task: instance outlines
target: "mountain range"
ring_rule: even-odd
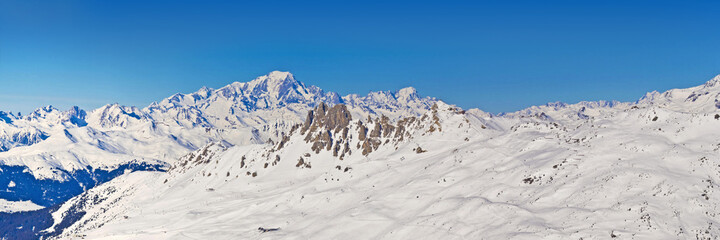
[[[571,104],[551,103],[511,113],[490,114],[477,109],[465,110],[432,97],[420,97],[414,88],[343,96],[301,83],[291,73],[275,71],[246,83],[236,82],[218,89],[202,88],[191,94],[177,94],[143,108],[112,104],[87,112],[76,107],[63,111],[47,106],[24,116],[0,111],[0,187],[0,229],[3,238],[14,239],[58,238],[157,239],[238,238],[401,239],[499,239],[719,238],[719,196],[714,190],[720,176],[720,75],[700,86],[647,94],[635,102],[600,101]]]

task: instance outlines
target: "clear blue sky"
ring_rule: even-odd
[[[396,89],[411,85],[417,88],[421,95],[434,96],[465,108],[477,107],[490,112],[512,111],[553,101],[609,100],[634,101],[648,91],[699,85],[720,72],[720,4],[709,1],[491,1],[486,2],[422,1],[327,1],[323,2],[285,1],[156,1],[66,1],[0,0],[0,110],[27,111],[49,104],[65,109],[73,105],[91,109],[113,102],[142,107],[178,92],[194,92],[202,86],[217,88],[235,81],[247,81],[273,70],[291,71],[303,82],[343,94]]]

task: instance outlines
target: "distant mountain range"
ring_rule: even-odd
[[[337,93],[324,91],[314,86],[308,86],[296,80],[291,73],[275,71],[245,83],[236,82],[216,90],[204,87],[196,92],[188,94],[177,94],[142,109],[135,107],[110,104],[89,112],[75,107],[63,112],[51,106],[38,109],[25,116],[16,116],[11,113],[0,112],[0,164],[27,166],[36,177],[60,180],[67,178],[53,169],[73,171],[86,168],[111,167],[132,160],[145,159],[163,162],[172,162],[187,151],[195,150],[211,142],[222,141],[234,144],[261,143],[269,139],[277,141],[283,132],[287,132],[292,124],[301,123],[307,111],[321,103],[347,105],[356,118],[385,115],[394,118],[402,116],[417,116],[428,110],[437,100],[429,97],[421,98],[412,87],[393,92],[374,92],[362,97],[355,95],[340,97]],[[73,150],[84,148],[82,152]]]
[[[72,238],[76,237],[133,239],[234,238],[404,239],[491,238],[552,238],[711,238],[720,236],[716,215],[720,207],[714,187],[720,179],[720,75],[701,86],[649,93],[635,102],[597,101],[572,104],[556,103],[531,107],[517,112],[494,115],[475,109],[464,110],[431,97],[420,97],[411,86],[394,92],[374,92],[364,96],[339,94],[301,83],[291,73],[275,71],[245,83],[236,82],[216,90],[204,87],[191,94],[176,94],[142,109],[112,104],[87,112],[76,107],[63,111],[47,106],[22,117],[0,111],[0,187],[0,212],[0,236],[8,238]]]

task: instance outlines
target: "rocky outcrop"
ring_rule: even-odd
[[[354,141],[355,148],[359,150],[363,155],[367,155],[376,150],[382,145],[390,143],[396,143],[404,140],[409,137],[408,129],[421,127],[416,124],[420,121],[415,117],[411,117],[400,119],[394,124],[389,117],[382,115],[373,119],[369,116],[366,121],[358,120],[355,122],[351,122],[352,118],[350,113],[344,104],[340,104],[330,107],[325,104],[320,104],[315,109],[308,112],[305,123],[301,127],[300,132],[304,137],[305,142],[312,143],[312,151],[318,153],[323,150],[332,151],[333,155],[342,159],[352,151],[350,145],[351,141]],[[440,126],[436,114],[433,114],[433,120],[431,130],[440,129]],[[357,134],[357,140],[353,139],[353,134]],[[282,140],[278,147],[283,147]],[[431,118],[426,115],[426,118]]]
[[[211,143],[193,152],[191,152],[180,158],[176,163],[172,165],[169,169],[171,171],[185,172],[187,169],[197,165],[206,164],[210,163],[211,159],[215,156],[224,151],[230,146],[228,144],[221,142]],[[241,168],[246,164],[244,155],[240,162]]]
[[[322,127],[335,133],[347,128],[352,118],[350,112],[344,104],[340,104],[330,107],[324,103],[320,103],[313,111],[309,111],[305,122],[301,130],[302,135],[309,130],[312,131]]]
[[[330,107],[324,103],[320,103],[314,110],[309,111],[306,120],[301,129],[301,134],[305,136],[305,142],[312,142],[311,150],[317,153],[324,149],[328,151],[333,151],[333,155],[342,157],[350,151],[347,142],[350,139],[348,135],[350,122],[352,118],[350,112],[344,104],[340,104]],[[346,148],[340,148],[344,144]]]
[[[380,147],[382,144],[395,143],[405,140],[409,135],[406,130],[416,121],[416,117],[409,117],[398,120],[396,124],[393,124],[388,117],[383,115],[373,120],[369,118],[368,122],[373,124],[372,131],[368,134],[368,129],[360,122],[358,130],[360,134],[359,142],[356,147],[362,150],[362,155],[367,155]]]
[[[384,115],[375,118],[368,116],[366,120],[360,120],[352,121],[352,116],[346,105],[342,104],[332,106],[322,103],[307,113],[305,122],[300,126],[294,126],[291,135],[297,127],[305,142],[311,144],[311,150],[317,154],[323,151],[329,151],[341,160],[347,155],[352,153],[352,146],[364,155],[368,155],[384,144],[395,144],[410,139],[414,130],[423,129],[424,133],[441,132],[442,126],[439,115],[440,110],[437,104],[433,105],[430,111],[419,117],[411,116],[394,121]],[[274,149],[279,150],[285,146],[292,137],[284,135]],[[448,111],[457,114],[465,114],[460,110],[451,107]]]

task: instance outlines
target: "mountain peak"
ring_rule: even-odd
[[[273,71],[265,75],[257,78],[249,82],[248,85],[251,88],[261,88],[266,90],[270,90],[275,89],[281,90],[290,86],[296,85],[300,84],[298,82],[290,72]]]
[[[74,106],[67,110],[64,115],[63,120],[64,121],[68,121],[73,124],[77,126],[85,126],[88,124],[85,120],[87,113],[83,110],[78,107],[79,106]]]
[[[213,89],[205,86],[201,87],[196,93],[207,93],[213,91]]]
[[[27,120],[34,119],[43,118],[52,113],[57,111],[59,110],[51,105],[46,106],[41,108],[39,108],[30,113],[26,118]]]
[[[51,105],[48,105],[46,106],[36,110],[37,111],[51,112],[57,110],[57,108],[56,108]]]
[[[279,71],[275,70],[277,71],[273,71],[266,75],[269,78],[274,80],[289,81],[296,81],[292,73],[288,72]]]
[[[418,98],[417,91],[414,87],[405,87],[407,88],[403,88],[397,91],[396,97],[401,101],[406,101]]]
[[[13,120],[15,117],[12,113],[1,111],[0,112],[0,122],[5,122],[9,124],[13,122]]]
[[[282,85],[288,83],[293,83],[297,84],[298,82],[294,77],[292,73],[288,72],[278,71],[273,71],[265,75],[260,76],[248,82],[242,82],[236,81],[226,86],[219,89],[220,91],[224,90],[226,91],[232,89],[245,91],[249,89],[259,88],[268,88],[268,86],[275,86]]]
[[[720,73],[713,78],[705,83],[704,86],[706,88],[711,88],[715,87],[720,86]]]
[[[302,98],[302,95],[307,94],[307,89],[305,89],[305,85],[297,81],[290,72],[274,71],[266,75],[257,78],[245,84],[242,89],[255,96],[261,96],[265,95],[277,100],[289,100],[292,102]]]
[[[191,95],[196,102],[197,100],[209,97],[212,93],[213,89],[205,86],[204,86],[201,88],[196,92],[192,94]]]

